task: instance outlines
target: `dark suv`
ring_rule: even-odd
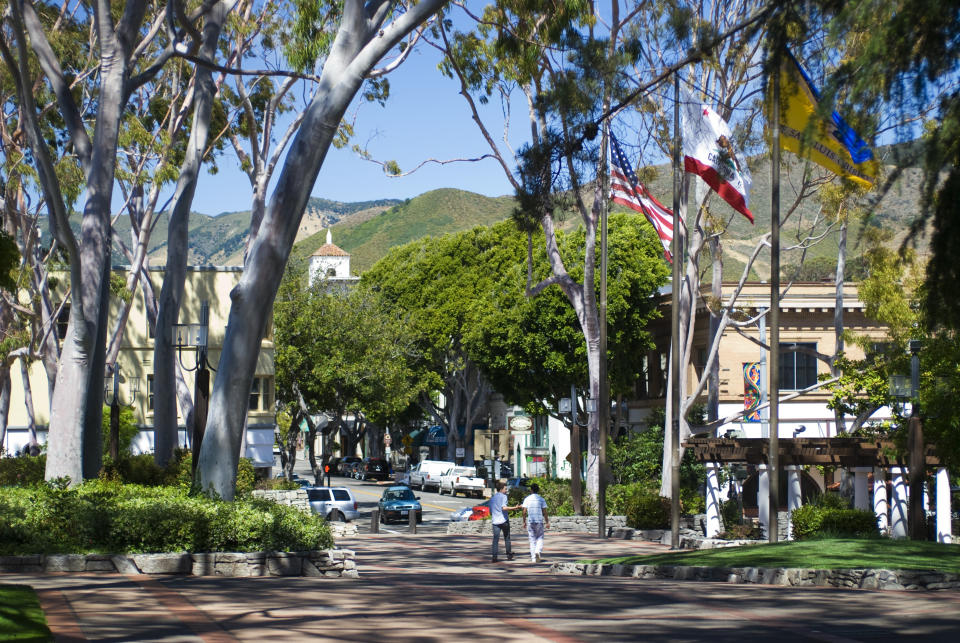
[[[355,474],[355,478],[361,480],[373,479],[382,480],[387,480],[390,476],[390,465],[386,460],[378,458],[368,458],[363,459]]]

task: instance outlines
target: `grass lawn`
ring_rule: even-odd
[[[31,587],[23,585],[6,585],[0,584],[0,641],[36,642],[53,640],[38,599],[34,591]]]
[[[637,565],[670,565],[732,567],[773,567],[823,569],[840,569],[863,568],[937,570],[960,574],[960,544],[942,544],[930,542],[882,539],[838,539],[795,541],[707,550],[696,550],[653,555],[632,556],[586,561],[593,563]]]

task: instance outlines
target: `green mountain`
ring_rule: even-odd
[[[351,254],[351,268],[355,275],[370,267],[391,248],[427,236],[437,236],[468,229],[478,225],[488,225],[508,218],[514,206],[514,199],[508,196],[492,198],[461,190],[449,188],[431,191],[398,204],[365,220],[345,219],[332,227],[333,243]],[[307,257],[325,243],[325,232],[319,232],[313,236],[296,244],[293,252],[296,257]]]
[[[190,217],[189,230],[189,264],[240,265],[242,259],[250,223],[250,211],[224,212],[215,216],[193,212]],[[346,203],[317,198],[310,198],[301,225],[300,238],[308,237],[318,230],[352,218],[363,220],[399,203],[397,199],[391,199]],[[153,265],[162,265],[166,259],[167,233],[170,212],[163,212],[157,218],[148,251]],[[122,239],[130,239],[130,227],[129,218],[120,217],[115,224],[118,232]],[[127,264],[127,259],[115,251],[113,258],[114,264]]]
[[[348,203],[312,198],[307,205],[292,256],[305,258],[326,242],[325,229],[331,228],[335,244],[352,254],[352,271],[359,275],[387,253],[390,248],[427,236],[439,236],[507,219],[516,205],[512,196],[492,198],[457,189],[437,189],[404,201],[392,199]],[[785,271],[799,263],[803,239],[820,235],[823,239],[806,249],[804,265],[820,265],[822,273],[837,256],[837,231],[827,229],[830,212],[821,212],[819,201],[810,197],[795,207],[794,202],[804,171],[803,162],[786,152],[781,175],[781,216],[785,218],[781,231],[782,261]],[[728,230],[723,239],[725,279],[738,279],[755,245],[770,230],[771,171],[766,159],[754,159],[750,207],[755,216],[754,225],[713,194],[708,204],[712,217]],[[250,212],[228,212],[213,216],[195,213],[190,216],[190,264],[240,265],[249,225]],[[893,233],[892,243],[900,244],[917,212],[921,170],[910,167],[874,208],[870,224],[888,229]],[[644,169],[648,189],[666,206],[672,203],[672,173],[666,165]],[[167,213],[162,213],[153,232],[150,254],[153,265],[162,265],[166,257]],[[855,259],[862,251],[857,244],[860,234],[860,223],[854,223],[848,233],[848,265],[855,266]],[[767,279],[769,274],[769,251],[763,251],[750,278]],[[877,152],[882,161],[905,152],[900,148],[881,148]],[[123,216],[116,221],[121,238],[129,240],[129,222]],[[570,213],[559,225],[566,230],[579,225],[579,217]],[[128,263],[119,253],[113,257],[116,264]],[[690,202],[696,202],[695,190],[691,189]],[[811,228],[806,224],[819,218],[819,223]]]

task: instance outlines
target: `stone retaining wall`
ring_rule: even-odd
[[[550,569],[551,573],[560,574],[630,577],[645,579],[688,580],[724,582],[738,584],[762,584],[786,586],[821,586],[883,590],[923,590],[960,589],[960,574],[930,571],[867,569],[816,570],[812,569],[742,567],[738,568],[655,565],[618,565],[571,563],[554,563]]]
[[[121,555],[99,554],[64,554],[13,556],[0,556],[0,572],[25,573],[72,572],[138,574],[162,574],[208,576],[297,576],[358,578],[354,552],[350,550],[322,550],[303,552],[246,552],[125,554]]]
[[[550,516],[550,527],[547,531],[551,533],[598,533],[598,516]],[[447,534],[488,534],[492,532],[491,520],[487,519],[475,521],[453,522],[447,524]],[[625,528],[626,522],[625,516],[606,516],[606,523],[608,531]],[[510,518],[511,531],[518,532],[523,531],[523,523],[522,518]]]

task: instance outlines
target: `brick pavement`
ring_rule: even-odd
[[[603,540],[589,534],[548,535],[542,565],[528,563],[526,534],[514,534],[516,560],[489,563],[490,537],[425,534],[361,535],[339,543],[358,552],[359,580],[293,577],[237,578],[54,574],[36,575],[0,574],[0,583],[28,583],[37,589],[57,641],[375,641],[603,641],[661,640],[680,641],[807,640],[828,641],[891,640],[960,641],[960,592],[918,593],[735,585],[549,575],[549,562],[665,551],[662,545],[644,542]]]

